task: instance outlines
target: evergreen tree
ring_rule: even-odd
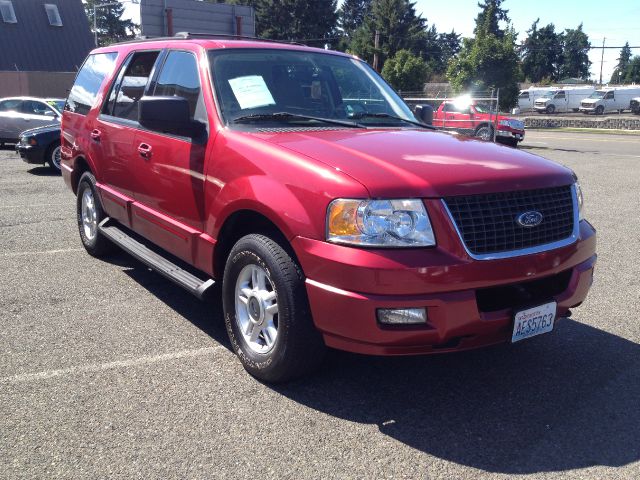
[[[632,54],[631,49],[627,41],[620,52],[620,55],[618,59],[618,63],[613,73],[611,78],[610,83],[617,83],[625,78],[631,60]]]
[[[371,9],[372,0],[344,0],[338,14],[339,15],[338,24],[341,29],[345,34],[350,35],[363,25],[365,20]]]
[[[530,30],[527,31],[528,35],[523,45],[522,52],[523,57],[522,66],[523,73],[532,82],[538,83],[544,79],[554,81],[558,80],[558,67],[562,54],[562,35],[556,33],[554,25],[550,24],[538,29],[539,18],[532,25]]]
[[[502,8],[502,4],[504,0],[483,0],[483,2],[477,4],[481,10],[476,18],[476,25],[474,32],[477,36],[480,28],[484,29],[485,32],[494,35],[498,38],[503,38],[505,34],[505,30],[501,29],[499,23],[501,21],[509,24],[508,10]]]
[[[321,46],[325,43],[323,39],[334,34],[337,24],[337,0],[258,0],[255,7],[256,11],[257,34],[261,37],[279,40],[302,40],[311,45]],[[311,39],[314,41],[304,41]]]
[[[442,54],[442,61],[444,65],[444,69],[445,71],[449,62],[454,56],[458,54],[461,48],[461,35],[456,33],[453,29],[450,33],[444,33],[439,34],[439,41]]]
[[[623,80],[624,83],[640,83],[640,56],[637,55],[631,58],[627,66]]]
[[[588,54],[591,47],[588,36],[583,30],[582,22],[577,29],[566,29],[563,38],[563,53],[561,57],[561,64],[559,70],[559,78],[579,78],[585,80],[589,78],[590,74],[589,72],[591,63],[588,58]]]
[[[94,3],[98,8],[96,9],[98,40],[98,45],[103,46],[120,41],[133,38],[135,36],[138,25],[130,20],[124,20],[121,18],[124,13],[124,4],[117,4],[101,7],[99,5],[114,3],[113,0],[86,0],[84,5],[92,30],[94,23],[94,18],[93,11]]]
[[[363,26],[355,31],[348,50],[372,63],[374,51],[374,40],[376,31],[380,32],[380,42],[379,51],[381,67],[387,58],[393,57],[398,51],[403,49],[408,50],[415,55],[424,56],[426,51],[426,20],[416,13],[415,3],[408,0],[372,0],[371,11]]]
[[[519,75],[519,61],[515,48],[516,31],[510,27],[495,33],[496,24],[493,19],[498,18],[495,13],[501,2],[488,0],[478,6],[485,10],[476,18],[476,38],[464,38],[462,48],[458,56],[451,61],[447,72],[447,76],[456,91],[471,90],[483,91],[496,88],[500,88],[500,107],[504,109],[510,108],[515,104],[519,90],[517,83]]]

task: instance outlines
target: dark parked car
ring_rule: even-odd
[[[24,131],[21,135],[18,144],[16,144],[16,151],[26,163],[33,164],[43,164],[48,163],[51,169],[59,173],[61,168],[60,165],[60,123],[56,124],[40,127]]]

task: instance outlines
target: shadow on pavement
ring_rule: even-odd
[[[377,425],[380,432],[411,447],[442,459],[487,471],[508,474],[562,471],[598,465],[617,467],[640,460],[640,345],[573,320],[562,320],[553,333],[518,344],[448,355],[415,357],[370,357],[332,351],[319,374],[293,383],[268,387],[301,404],[326,414],[353,422]],[[126,274],[218,342],[229,348],[219,301],[203,303],[126,255],[118,254],[116,264],[122,265]]]
[[[39,176],[48,176],[57,177],[61,176],[60,172],[55,171],[50,168],[51,167],[45,166],[40,166],[29,169],[27,172],[32,175]]]

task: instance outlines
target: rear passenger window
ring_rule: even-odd
[[[121,118],[138,121],[138,103],[140,99],[144,94],[152,70],[159,53],[156,51],[151,52],[147,51],[134,54],[127,66],[123,77],[119,85],[113,88],[107,107],[108,112],[112,106],[113,110],[112,115]]]
[[[85,115],[89,112],[93,105],[101,85],[104,80],[113,70],[117,52],[110,53],[94,54],[89,56],[78,73],[74,84],[69,94],[67,102],[65,106],[65,110]]]
[[[21,105],[22,101],[17,99],[10,99],[12,100],[7,100],[0,102],[0,112],[11,111],[15,111],[19,110]]]
[[[192,120],[194,119],[206,122],[206,116],[201,99],[201,89],[198,68],[196,58],[192,53],[181,51],[171,51],[168,55],[157,80],[153,96],[176,96],[184,98],[188,101],[190,108]]]

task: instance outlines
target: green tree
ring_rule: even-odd
[[[449,62],[454,56],[458,54],[461,48],[461,35],[456,33],[453,29],[450,33],[439,33],[439,41],[442,54],[442,61],[444,65],[444,69],[445,71]]]
[[[562,54],[562,35],[556,33],[554,25],[550,24],[538,29],[539,18],[532,25],[530,30],[527,31],[528,36],[524,42],[522,50],[522,69],[525,76],[532,82],[536,83],[546,79],[554,81],[558,79],[558,67]]]
[[[636,55],[630,60],[625,71],[624,79],[624,83],[640,83],[640,56]]]
[[[476,18],[476,26],[474,30],[474,34],[478,34],[479,30],[482,29],[486,32],[494,35],[499,38],[503,38],[505,34],[505,30],[501,29],[499,23],[501,21],[509,24],[508,10],[502,8],[502,4],[504,0],[483,0],[483,2],[477,4],[481,10]]]
[[[620,51],[620,55],[618,59],[618,63],[613,73],[611,78],[610,83],[617,83],[625,78],[631,60],[632,54],[631,49],[627,41]]]
[[[426,20],[416,13],[415,3],[408,0],[372,0],[371,11],[365,20],[365,24],[355,31],[349,46],[350,51],[371,63],[373,59],[375,31],[379,31],[380,35],[379,53],[381,65],[383,65],[386,59],[392,57],[400,50],[409,50],[415,55],[424,56],[426,49]]]
[[[345,34],[350,35],[363,25],[365,20],[371,9],[372,0],[344,0],[338,12],[338,25]]]
[[[114,3],[113,0],[86,0],[84,5],[92,30],[94,23],[93,7],[95,3],[97,8],[96,13],[98,40],[98,45],[103,46],[135,37],[137,26],[132,20],[124,20],[121,18],[124,13],[124,4],[117,4],[100,7],[100,5]]]
[[[396,90],[411,91],[421,90],[428,76],[429,72],[428,66],[423,59],[413,54],[408,50],[399,50],[396,55],[390,58],[386,61],[382,70],[382,75]]]
[[[563,52],[561,58],[561,63],[559,69],[559,78],[579,78],[585,80],[589,78],[590,74],[589,72],[591,63],[588,58],[588,54],[591,47],[588,36],[583,30],[582,22],[576,29],[566,29],[563,38]]]
[[[505,109],[511,108],[515,104],[519,90],[517,82],[520,74],[518,56],[515,49],[516,32],[510,27],[495,34],[495,24],[493,20],[496,16],[495,10],[501,2],[495,2],[485,1],[486,6],[479,6],[493,11],[478,16],[476,20],[476,38],[464,38],[461,51],[450,63],[447,72],[447,77],[456,91],[470,90],[483,91],[500,88],[500,108]]]

